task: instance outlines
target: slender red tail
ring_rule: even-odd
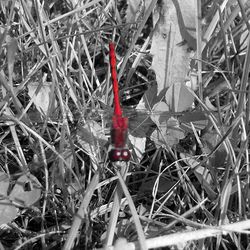
[[[119,95],[119,90],[117,78],[116,66],[116,62],[115,47],[113,43],[111,41],[109,44],[110,66],[111,68],[111,74],[113,87],[114,99],[114,114],[118,116],[122,116],[122,110],[120,106]]]
[[[111,142],[112,148],[109,153],[109,157],[111,161],[129,161],[130,157],[130,152],[127,146],[128,123],[128,118],[122,116],[122,109],[120,105],[119,96],[119,88],[117,79],[116,66],[115,46],[111,41],[109,44],[109,48],[110,62],[112,82],[113,86],[114,100],[114,113],[112,118],[111,137]]]

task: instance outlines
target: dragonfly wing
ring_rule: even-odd
[[[133,136],[142,138],[147,136],[148,134],[148,133],[154,124],[150,118],[148,114],[147,114],[142,113],[138,115],[130,118],[129,121],[129,131]]]

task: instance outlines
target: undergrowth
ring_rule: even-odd
[[[131,249],[127,242],[135,242],[136,247],[171,249],[249,249],[249,156],[248,152],[249,122],[248,78],[249,72],[249,40],[248,5],[240,1],[231,1],[226,8],[219,11],[223,1],[201,1],[202,19],[199,19],[200,31],[196,33],[197,53],[193,63],[199,87],[179,97],[180,103],[191,96],[192,106],[176,115],[167,115],[168,119],[157,123],[150,108],[145,112],[135,108],[144,99],[151,99],[162,109],[163,95],[157,95],[157,72],[151,69],[152,58],[150,42],[155,31],[153,16],[154,5],[146,18],[147,12],[140,3],[133,22],[126,22],[133,1],[106,1],[102,0],[84,1],[39,1],[13,0],[0,3],[0,169],[0,249],[87,249],[104,248],[107,243],[111,249]],[[136,139],[129,138],[128,144],[132,157],[129,163],[110,163],[107,153],[110,149],[109,133],[112,113],[112,87],[110,79],[108,45],[111,40],[116,44],[117,66],[122,105],[129,107],[134,116],[130,121],[130,132]],[[160,129],[165,121],[170,132],[162,140]],[[159,7],[163,1],[152,1]],[[209,35],[209,27],[215,27]],[[219,17],[216,22],[216,12]]]

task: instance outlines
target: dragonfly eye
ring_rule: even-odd
[[[109,157],[110,161],[114,162],[115,161],[119,161],[121,157],[121,150],[117,149],[111,149],[109,152]]]
[[[130,151],[127,149],[111,149],[109,152],[109,158],[112,162],[117,161],[129,161],[130,159]]]
[[[121,156],[124,161],[129,161],[131,156],[130,151],[127,149],[123,149],[121,152]]]

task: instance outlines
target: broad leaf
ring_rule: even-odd
[[[9,196],[10,200],[17,202],[19,206],[25,206],[27,207],[32,205],[40,199],[41,193],[41,185],[37,178],[31,174],[25,174],[18,178],[14,187],[11,192]]]
[[[40,199],[41,193],[41,185],[37,178],[30,174],[28,175],[24,175],[19,178],[18,179],[8,198],[1,199],[0,200],[0,225],[10,222],[17,217],[18,210],[13,203],[18,203],[19,206],[29,206],[33,204]],[[9,185],[9,177],[4,173],[0,173],[0,199],[1,197],[1,195],[7,196],[7,192]]]
[[[144,93],[143,97],[140,101],[136,108],[137,109],[146,109],[150,112],[154,106],[155,105],[159,102],[161,102],[164,98],[166,91],[167,90],[163,91],[157,95],[157,84],[155,83],[151,85],[150,85],[146,92]]]
[[[187,112],[182,115],[179,119],[180,122],[184,123],[188,123],[193,122],[206,120],[207,122],[207,118],[204,112],[200,111],[195,111],[193,112]]]
[[[157,125],[159,125],[164,122],[168,122],[167,121],[171,116],[169,112],[169,105],[168,105],[164,102],[159,102],[155,104],[152,109],[152,114],[150,116],[151,120]]]
[[[7,174],[3,172],[0,172],[0,226],[3,224],[11,222],[12,220],[16,218],[17,214],[17,209],[11,202],[7,197],[7,193],[9,186],[9,178]]]
[[[167,122],[161,124],[161,127],[160,127],[152,133],[150,138],[154,141],[157,147],[161,147],[162,146],[167,145],[171,147],[177,144],[178,144],[179,140],[185,138],[185,134],[184,132],[179,126],[178,120],[174,119],[176,118],[171,117]]]
[[[193,125],[196,130],[200,130],[204,129],[207,125],[208,124],[208,120],[204,113],[205,112],[198,111],[194,111],[196,112],[187,112],[182,116],[179,119],[181,126],[180,127],[184,129],[187,132],[191,132],[193,131],[191,126],[190,123],[192,122]]]
[[[171,111],[176,112],[182,112],[187,110],[190,108],[194,101],[194,97],[187,88],[185,84],[186,83],[177,83],[172,85],[171,85],[167,91],[165,96],[166,100],[166,102],[169,106]]]
[[[0,227],[3,224],[11,222],[11,221],[17,217],[17,213],[18,211],[16,207],[12,204],[10,200],[6,199],[0,199]]]
[[[0,200],[2,196],[3,197],[6,197],[7,195],[7,193],[9,185],[9,178],[7,174],[3,172],[0,172]]]
[[[142,99],[145,107],[146,109],[150,110],[157,101],[158,101],[159,97],[157,95],[157,85],[156,83],[149,86],[149,88],[147,90],[144,94]],[[139,105],[137,106],[140,106],[140,102]]]
[[[142,138],[146,137],[148,132],[150,128],[154,123],[151,120],[148,114],[138,111],[137,115],[134,116],[129,119],[129,131],[131,135],[137,137]]]

